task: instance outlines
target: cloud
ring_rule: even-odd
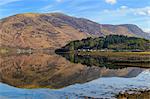
[[[119,8],[123,9],[127,9],[129,7],[125,6],[122,6]]]
[[[48,11],[54,7],[53,5],[48,5],[46,6],[45,6],[40,9],[39,10],[43,12],[47,12]]]
[[[117,0],[105,0],[106,3],[110,4],[114,5],[113,4],[117,3]]]
[[[62,2],[64,0],[55,0],[58,2]]]
[[[137,8],[133,8],[126,6],[121,6],[118,8],[110,10],[112,9],[106,9],[100,12],[99,15],[100,16],[101,16],[98,20],[101,22],[107,23],[118,24],[126,23],[137,24],[142,28],[145,29],[149,28],[150,30],[150,22],[149,20],[150,16],[149,11],[150,13],[150,6],[143,7]]]
[[[102,12],[112,14],[116,15],[114,14],[119,15],[119,14],[122,15],[129,15],[127,14],[133,15],[140,16],[138,15],[143,16],[150,16],[150,6],[145,7],[141,8],[130,8],[127,6],[122,6],[119,8],[114,10],[110,10],[106,9]]]
[[[1,6],[11,3],[19,1],[22,1],[20,0],[0,0],[0,6]]]
[[[149,33],[150,35],[150,28],[144,28],[143,30],[147,33]]]
[[[132,9],[132,11],[133,11],[135,15],[141,15],[146,16],[150,16],[150,6],[148,7],[142,8]]]

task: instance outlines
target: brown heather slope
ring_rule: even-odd
[[[82,18],[77,18],[58,13],[40,14],[32,13],[27,13],[23,14],[19,14],[5,18],[0,20],[0,44],[1,46],[20,47],[26,48],[27,47],[37,49],[49,48],[54,49],[63,46],[70,41],[85,38],[89,36],[103,36],[111,34],[115,34],[131,36],[136,36],[150,38],[150,37],[139,28],[135,25],[128,24],[120,25],[104,25]]]
[[[13,16],[12,16],[5,19],[1,20],[0,25],[0,37],[1,45],[9,46],[14,47],[21,47],[25,48],[26,47],[38,49],[36,48],[56,48],[62,46],[68,42],[69,41],[79,39],[86,37],[87,37],[87,34],[80,32],[67,24],[60,22],[59,23],[59,19],[54,17],[50,14],[21,14]],[[70,31],[65,31],[68,30]]]

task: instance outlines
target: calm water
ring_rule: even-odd
[[[144,58],[142,61],[138,58],[126,58],[128,59],[109,57],[100,57],[84,56],[72,54],[61,54],[61,55],[41,53],[34,53],[36,54],[21,55],[17,55],[5,56],[1,57],[0,62],[0,99],[42,99],[40,98],[49,99],[50,96],[53,99],[59,99],[59,98],[63,99],[70,98],[70,99],[75,98],[84,98],[85,96],[98,98],[102,97],[111,98],[116,94],[122,91],[133,89],[150,89],[150,72],[148,68],[143,68],[149,66],[149,62],[143,62]]]

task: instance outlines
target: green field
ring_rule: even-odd
[[[136,57],[150,57],[150,52],[118,52],[104,51],[105,52],[101,51],[92,51],[94,52],[86,51],[78,51],[78,53],[77,51],[78,55],[88,55],[101,56],[105,56],[118,57],[133,57],[131,56]]]

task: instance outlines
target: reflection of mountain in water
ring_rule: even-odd
[[[141,73],[144,69],[137,68],[133,68],[113,69],[109,69],[104,67],[92,66],[88,66],[80,64],[75,64],[68,61],[64,58],[58,55],[54,54],[55,55],[51,55],[40,53],[35,53],[37,54],[25,55],[19,55],[6,57],[2,57],[0,61],[0,81],[7,84],[18,87],[31,88],[43,87],[56,88],[60,88],[77,83],[84,83],[98,78],[102,76],[103,77],[110,77],[114,76],[125,77],[132,77],[136,76]]]

